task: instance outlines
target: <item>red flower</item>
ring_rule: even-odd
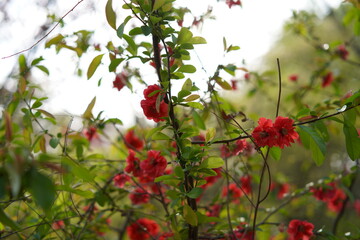
[[[290,184],[286,183],[282,184],[281,184],[279,188],[278,194],[277,195],[278,199],[280,199],[284,198],[287,193],[289,193],[290,188]]]
[[[244,74],[244,76],[245,80],[249,80],[250,78],[250,72],[249,74],[248,72]]]
[[[141,101],[141,106],[146,117],[150,120],[154,120],[155,122],[164,121],[166,120],[163,118],[168,116],[168,104],[166,104],[163,99],[160,102],[157,107],[157,99],[160,93],[161,88],[157,85],[149,85],[148,88],[144,90],[144,95],[145,99]]]
[[[248,144],[244,139],[240,139],[236,141],[235,144],[227,145],[226,144],[222,145],[220,149],[221,151],[221,155],[223,158],[227,158],[232,156],[236,156],[240,154],[240,153],[244,151]]]
[[[237,5],[241,6],[241,1],[239,0],[236,1],[232,0],[226,0],[226,3],[229,7],[230,9],[233,5]]]
[[[158,240],[163,240],[172,239],[174,238],[170,238],[174,236],[174,233],[168,232],[170,233],[164,233],[160,236]]]
[[[127,233],[130,239],[131,240],[147,240],[153,238],[157,235],[159,231],[159,227],[157,223],[154,221],[149,219],[143,218],[142,219],[138,219],[138,220],[127,227]]]
[[[231,85],[233,90],[237,90],[237,80],[231,80]]]
[[[294,220],[293,220],[289,223],[288,228],[288,230],[287,231],[290,237],[289,240],[309,240],[313,235],[314,226],[313,224],[306,221]]]
[[[235,199],[240,198],[243,194],[240,188],[239,189],[235,183],[231,183],[228,188],[226,186],[223,190],[222,195],[224,197],[226,197],[228,193],[228,189],[229,191],[229,194],[231,198]]]
[[[334,194],[333,198],[328,201],[327,202],[327,206],[331,211],[338,212],[342,209],[344,201],[346,198],[346,196],[344,192],[340,189],[336,189],[335,196]]]
[[[349,53],[345,46],[346,45],[342,45],[338,46],[338,47],[336,51],[336,55],[337,53],[343,60],[347,60]]]
[[[202,23],[203,20],[200,18],[199,20],[196,18],[195,17],[192,24],[193,28],[195,25],[195,27],[199,27],[200,23]]]
[[[354,208],[358,216],[359,215],[360,217],[360,199],[356,199],[354,203]]]
[[[207,212],[206,215],[209,217],[219,217],[221,210],[222,206],[219,204],[214,204],[214,206],[213,204]]]
[[[167,162],[165,158],[163,157],[159,151],[151,150],[147,152],[147,159],[142,162],[141,162],[140,166],[144,173],[146,175],[150,177],[155,178],[161,176],[164,172],[167,166]]]
[[[278,116],[275,121],[274,126],[278,133],[278,139],[276,145],[280,147],[280,148],[284,148],[284,146],[290,146],[291,143],[294,143],[294,140],[298,139],[299,137],[298,133],[295,131],[295,127],[293,125],[294,121],[291,119],[284,117]]]
[[[58,220],[60,221],[56,221],[52,223],[52,229],[57,230],[61,229],[65,227],[65,224],[63,220]]]
[[[335,183],[333,182],[328,184],[327,184],[323,187],[324,186],[316,187],[318,188],[312,187],[310,188],[310,192],[312,192],[314,197],[318,200],[322,201],[326,201],[330,200],[334,197],[336,192]]]
[[[298,75],[297,74],[293,74],[289,76],[289,80],[293,82],[297,82],[298,80]]]
[[[130,149],[134,148],[132,149],[141,150],[143,148],[144,142],[137,137],[134,133],[134,130],[131,130],[127,132],[124,138],[125,142],[125,145]]]
[[[129,181],[130,181],[130,177],[128,175],[124,174],[117,174],[113,179],[113,181],[115,186],[120,188],[124,187],[125,183]]]
[[[84,130],[84,134],[85,136],[88,140],[90,142],[94,139],[98,138],[97,132],[97,128],[93,126],[90,126],[90,127]]]
[[[136,188],[129,196],[130,199],[133,205],[136,205],[146,203],[149,201],[150,197],[150,196],[144,189],[140,188]]]
[[[212,185],[220,178],[221,178],[221,168],[214,168],[216,169],[211,169],[213,170],[218,174],[214,176],[209,176],[204,178],[205,181],[206,179],[206,184],[205,184],[200,187],[204,189]]]
[[[334,77],[332,72],[328,72],[322,79],[322,86],[323,88],[328,86],[334,81]]]
[[[114,81],[113,82],[113,88],[117,88],[119,92],[124,86],[125,86],[127,81],[128,81],[128,75],[124,72],[121,73],[116,75],[116,77]]]
[[[140,158],[139,160],[136,156],[135,158],[135,152],[131,150],[129,150],[129,154],[126,160],[127,165],[126,166],[124,170],[126,171],[124,172],[131,173],[132,171],[133,176],[138,177],[142,175],[143,173],[141,168],[140,167]]]
[[[258,122],[258,126],[253,130],[252,136],[259,147],[267,146],[271,147],[276,145],[277,143],[278,133],[274,127],[272,121],[269,119],[264,118],[260,118]]]
[[[250,194],[252,192],[251,181],[252,177],[249,175],[245,175],[247,176],[242,176],[240,179],[242,189],[243,189],[246,194]]]

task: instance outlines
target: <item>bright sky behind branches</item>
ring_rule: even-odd
[[[235,5],[231,10],[223,1],[209,0],[176,0],[177,4],[188,7],[194,16],[198,16],[207,11],[209,5],[213,6],[213,15],[217,18],[213,20],[207,20],[201,28],[194,31],[194,35],[202,35],[209,44],[195,47],[196,54],[191,56],[200,73],[192,76],[192,80],[205,82],[215,69],[218,63],[233,63],[241,66],[242,61],[245,60],[247,69],[253,70],[261,65],[261,57],[270,49],[271,45],[280,35],[284,21],[292,16],[292,10],[311,9],[321,14],[325,14],[327,7],[338,7],[342,0],[243,0],[243,9]],[[50,77],[46,76],[41,72],[34,71],[34,78],[41,86],[49,97],[48,110],[55,113],[66,113],[76,115],[81,115],[93,97],[97,95],[97,102],[94,109],[95,113],[104,110],[104,117],[118,117],[128,126],[134,123],[134,115],[142,116],[142,111],[139,103],[142,97],[143,86],[135,83],[134,90],[139,94],[132,94],[129,90],[124,88],[119,92],[111,86],[115,75],[107,72],[107,62],[101,67],[91,80],[86,80],[85,73],[82,80],[75,76],[76,65],[73,53],[63,49],[58,56],[53,49],[44,51],[45,40],[33,50],[24,54],[31,60],[42,55],[45,59],[44,64],[50,69]],[[0,58],[6,56],[29,47],[41,37],[37,33],[46,20],[46,11],[37,6],[35,0],[12,0],[8,11],[9,17],[16,20],[10,24],[0,22]],[[95,41],[104,45],[110,40],[117,42],[116,33],[107,25],[104,12],[106,0],[96,2],[85,0],[65,20],[65,28],[57,28],[50,34],[49,38],[60,34],[68,34],[83,29],[95,32],[94,37]],[[15,85],[7,78],[17,61],[17,56],[9,59],[0,60],[0,87],[6,83],[6,87],[13,89]],[[61,16],[74,6],[78,1],[61,1],[57,4],[49,6],[56,11],[57,16]],[[240,46],[240,50],[223,57],[223,36],[229,44]],[[85,72],[93,57],[100,53],[85,54],[79,65]],[[156,83],[155,70],[147,65],[143,70],[144,78],[154,78],[152,83]],[[129,13],[128,11],[124,13],[119,4],[118,25]],[[184,26],[190,26],[193,19],[185,19]],[[102,86],[97,88],[97,82],[102,77]],[[207,72],[201,71],[201,63]],[[5,17],[0,14],[0,21]],[[104,46],[102,53],[107,53]],[[240,71],[239,78],[244,74]],[[141,70],[143,66],[138,66]]]

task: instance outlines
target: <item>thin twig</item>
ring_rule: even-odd
[[[277,59],[278,74],[279,86],[278,97],[276,111],[276,117],[280,116],[279,115],[280,102],[281,98],[282,87],[281,72],[280,61],[278,57]]]
[[[28,51],[35,47],[37,45],[47,37],[61,22],[67,15],[75,9],[78,5],[84,1],[85,0],[81,0],[73,6],[67,13],[60,18],[60,19],[47,33],[31,46],[28,48],[20,51],[8,56],[2,57],[2,59],[4,59],[12,57]]]

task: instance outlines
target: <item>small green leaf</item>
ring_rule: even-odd
[[[310,149],[312,153],[312,157],[317,166],[323,165],[322,164],[325,159],[326,146],[325,143],[324,139],[318,134],[318,132],[311,127],[303,126],[299,126],[300,130],[299,132],[300,136],[301,139],[305,147],[310,148]]]
[[[202,168],[218,168],[224,165],[224,160],[220,157],[215,156],[211,156],[209,157],[203,161],[199,167]]]
[[[191,91],[193,85],[191,79],[188,78],[184,83],[182,87],[182,90]]]
[[[186,194],[186,195],[191,198],[195,199],[199,197],[202,193],[203,191],[203,189],[198,187],[193,188],[189,193]]]
[[[42,109],[38,109],[36,110],[42,113],[42,114],[49,118],[55,119],[55,116],[48,112]]]
[[[152,31],[152,29],[150,27],[146,26],[141,26],[142,33],[146,36],[150,35]]]
[[[196,68],[192,65],[183,65],[177,70],[180,72],[188,73],[192,73],[196,72]]]
[[[143,33],[141,28],[140,27],[137,27],[133,28],[131,31],[130,29],[129,35],[131,36],[138,35]]]
[[[53,37],[53,38],[48,40],[45,45],[45,48],[48,48],[53,45],[56,45],[61,42],[64,38],[64,36],[60,34],[56,35],[58,36]]]
[[[180,44],[187,43],[191,40],[193,35],[191,31],[184,27],[182,27],[178,35],[177,44]]]
[[[87,79],[90,79],[93,75],[100,64],[103,56],[105,54],[101,54],[101,55],[96,56],[92,61],[89,66],[87,72]]]
[[[185,99],[183,100],[186,102],[190,102],[196,100],[200,98],[200,96],[196,94],[193,94],[189,96]]]
[[[156,11],[157,10],[161,7],[166,3],[166,0],[155,0],[152,11]]]
[[[193,119],[195,123],[200,129],[205,130],[206,128],[205,124],[200,115],[195,111],[192,112]]]
[[[40,57],[35,59],[31,62],[31,66],[37,65],[38,63],[44,60],[44,59],[41,55]]]
[[[230,84],[222,79],[221,77],[214,77],[215,82],[221,87],[225,90],[232,90],[232,88]]]
[[[175,179],[174,176],[170,175],[164,175],[160,176],[156,178],[155,179],[154,181],[155,183],[160,182],[166,180],[170,180]]]
[[[42,208],[46,211],[50,210],[55,200],[56,196],[56,192],[55,187],[53,183],[50,178],[34,169],[32,169],[28,179],[30,188],[29,190],[34,198],[35,202]]]
[[[198,37],[194,37],[189,40],[188,43],[193,44],[205,44],[208,42],[202,37],[196,36]]]
[[[36,65],[35,67],[42,71],[43,72],[47,75],[49,75],[49,71],[45,66],[41,65]]]
[[[279,161],[281,157],[281,148],[277,147],[271,147],[270,150],[270,156],[275,160]]]
[[[197,216],[195,212],[193,210],[189,205],[185,204],[183,208],[183,216],[184,218],[187,223],[193,226],[197,226],[198,225],[198,221]]]
[[[109,66],[109,72],[115,72],[116,70],[116,69],[121,62],[125,60],[122,58],[119,59],[115,59],[111,60],[111,62]]]
[[[55,137],[54,137],[50,139],[49,144],[51,147],[55,149],[59,143],[59,139]]]
[[[123,34],[123,37],[128,44],[128,48],[127,49],[133,56],[137,55],[137,52],[138,48],[136,44],[133,39],[129,36],[125,34]]]
[[[122,24],[120,24],[120,25],[117,29],[117,36],[120,38],[122,38],[125,26],[127,23],[132,17],[133,16],[127,16]]]
[[[106,16],[106,18],[110,26],[115,30],[116,30],[116,15],[112,7],[112,0],[108,0],[106,6],[105,10]]]
[[[187,105],[194,108],[202,110],[204,109],[204,107],[201,103],[195,102],[189,102],[185,104]]]
[[[171,138],[163,133],[161,132],[155,132],[157,133],[153,134],[151,138],[153,139],[151,140],[171,140]]]
[[[93,117],[92,110],[96,102],[96,95],[92,100],[87,107],[87,108],[83,114],[82,117],[86,119],[91,119]]]
[[[213,138],[214,140],[214,138],[216,134],[216,129],[214,128],[210,128],[206,131],[205,140],[206,138],[206,142],[210,142]]]
[[[343,130],[345,137],[346,146],[347,152],[349,156],[352,160],[355,160],[360,158],[360,139],[357,131],[356,128],[347,121],[345,120],[343,127]]]

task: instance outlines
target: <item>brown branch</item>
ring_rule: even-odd
[[[281,98],[282,87],[281,72],[280,61],[278,57],[277,59],[278,72],[279,88],[278,97],[276,111],[276,117],[280,116],[279,115],[280,102]]]
[[[20,51],[8,56],[3,57],[0,59],[4,59],[12,57],[28,51],[35,47],[37,45],[47,37],[61,22],[65,17],[75,9],[78,5],[84,1],[85,0],[81,0],[73,6],[67,13],[60,18],[60,19],[47,33],[31,46],[28,48]]]

